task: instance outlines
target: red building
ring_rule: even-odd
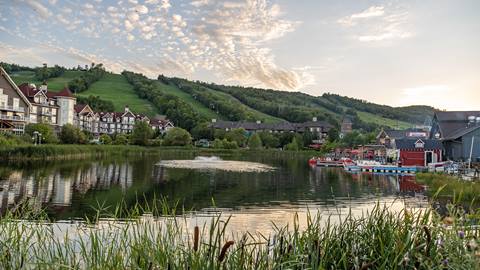
[[[443,147],[441,141],[437,140],[429,139],[399,139],[395,141],[395,147],[399,152],[399,160],[403,166],[427,166],[428,164],[442,161],[443,157]]]

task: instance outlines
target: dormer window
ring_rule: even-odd
[[[416,141],[415,144],[415,148],[424,148],[425,143],[420,139]]]

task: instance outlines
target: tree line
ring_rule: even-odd
[[[82,73],[79,77],[75,78],[68,83],[68,85],[69,89],[73,91],[74,93],[78,93],[86,90],[95,82],[101,79],[106,73],[105,69],[101,63],[96,65],[95,66],[92,62],[92,67],[86,71]]]

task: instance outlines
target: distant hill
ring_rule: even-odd
[[[171,78],[160,75],[157,80],[148,79],[140,74],[130,73],[134,77],[129,80],[119,74],[106,73],[108,74],[77,95],[84,97],[91,95],[113,102],[115,110],[122,110],[126,104],[135,112],[141,113],[151,116],[159,114],[167,114],[182,121],[187,118],[197,121],[211,121],[212,118],[236,121],[244,120],[249,121],[276,122],[284,121],[301,122],[310,120],[314,117],[327,121],[339,127],[341,120],[348,115],[353,121],[354,128],[370,131],[383,127],[390,128],[406,128],[424,124],[433,114],[434,108],[426,106],[393,107],[330,93],[326,93],[320,96],[314,96],[299,92],[294,92],[236,86],[229,86],[188,80],[180,78]],[[79,76],[85,71],[73,70],[67,70],[61,76],[47,79],[49,90],[59,91],[74,78]],[[34,69],[16,66],[10,73],[13,80],[18,84],[26,82],[41,84],[35,77]],[[140,90],[131,83],[133,79],[149,84],[148,89]],[[174,109],[181,105],[183,111],[189,111],[188,116],[180,117]],[[143,91],[153,91],[155,95],[146,95]],[[176,104],[168,104],[169,100],[175,100]],[[185,126],[192,129],[192,122]]]

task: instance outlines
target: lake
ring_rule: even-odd
[[[0,165],[0,209],[2,213],[25,201],[36,209],[45,208],[50,217],[60,223],[68,223],[83,217],[95,215],[96,209],[111,209],[121,201],[129,208],[139,202],[144,204],[163,196],[173,205],[176,201],[188,211],[188,217],[192,224],[202,223],[217,213],[231,217],[229,224],[231,230],[236,231],[268,232],[274,224],[284,225],[292,221],[297,212],[300,223],[304,225],[307,211],[324,215],[344,216],[350,211],[355,215],[360,215],[373,208],[376,203],[387,204],[394,210],[406,208],[421,208],[426,200],[411,188],[415,179],[411,176],[352,174],[337,168],[312,168],[308,165],[306,156],[277,152],[225,154],[200,154],[187,151],[166,151],[158,154],[110,158],[102,160],[77,160],[46,162],[17,162]]]

